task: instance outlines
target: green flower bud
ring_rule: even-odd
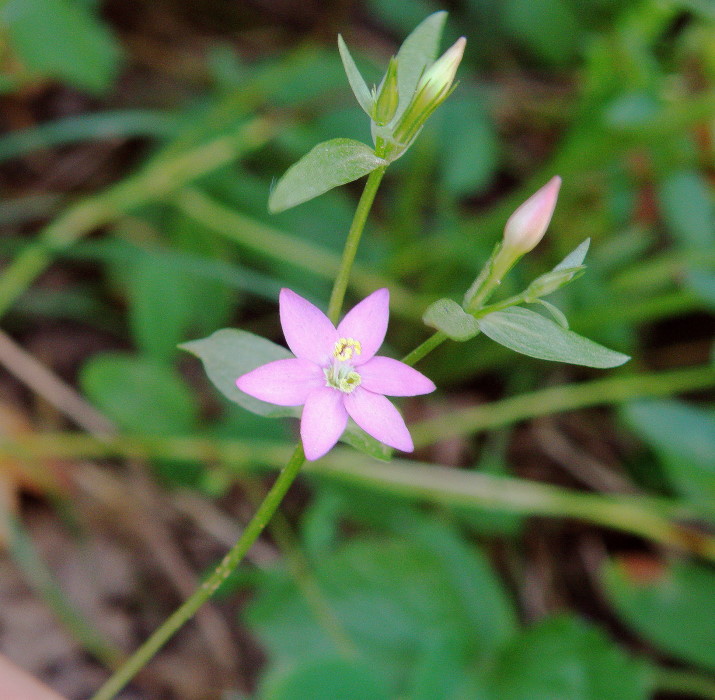
[[[391,57],[388,68],[376,98],[375,98],[371,115],[376,124],[381,126],[388,123],[394,116],[397,110],[399,99],[397,76],[398,65],[395,57]]]
[[[466,42],[466,38],[462,37],[422,74],[412,99],[394,130],[394,138],[398,143],[407,144],[413,139],[429,117],[446,98],[451,92],[457,69],[462,59]]]

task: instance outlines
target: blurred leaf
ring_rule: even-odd
[[[139,348],[150,358],[158,362],[169,363],[178,351],[177,345],[182,341],[192,313],[192,296],[194,292],[194,280],[186,275],[162,255],[140,254],[131,269],[129,291],[129,318],[134,338]]]
[[[505,649],[491,673],[491,686],[494,698],[500,700],[644,700],[650,697],[648,668],[644,663],[630,658],[599,630],[574,617],[560,616],[543,621],[524,632]]]
[[[627,423],[644,441],[658,452],[671,483],[683,494],[698,502],[708,502],[715,505],[715,414],[676,400],[653,400],[630,403],[624,406],[621,411]]]
[[[480,330],[491,339],[517,352],[540,359],[564,362],[598,368],[608,368],[618,366],[629,360],[628,356],[608,349],[573,332],[565,329],[535,312],[519,307],[511,307],[504,310],[491,313],[484,317],[477,319]]]
[[[274,676],[258,694],[259,700],[389,700],[389,696],[381,681],[371,666],[364,662],[333,657],[328,657],[301,663]]]
[[[456,99],[456,95],[440,106],[439,115],[442,134],[440,144],[442,180],[445,189],[451,194],[458,197],[475,194],[485,189],[492,179],[499,161],[499,141],[493,124],[485,108],[484,101],[480,96],[469,96]]]
[[[361,655],[374,670],[390,681],[390,698],[399,696],[407,678],[424,655],[425,645],[443,639],[456,645],[465,666],[478,650],[490,649],[494,643],[489,631],[475,628],[456,577],[466,576],[475,564],[468,547],[461,555],[455,572],[438,551],[428,550],[421,544],[383,537],[355,538],[316,563],[316,577],[325,598]],[[287,574],[274,574],[265,578],[246,614],[247,620],[269,650],[273,666],[278,667],[334,654],[334,645],[306,605],[305,600]],[[489,588],[481,592],[479,575],[470,583],[478,592],[468,605],[480,607],[488,615],[493,602]]]
[[[314,198],[335,187],[354,181],[380,167],[386,165],[386,161],[376,156],[371,148],[360,142],[343,138],[337,138],[319,144],[286,171],[275,186],[269,197],[269,209],[273,212],[279,212]]]
[[[709,270],[698,268],[692,268],[686,271],[685,282],[690,289],[713,310],[715,310],[715,273]]]
[[[682,170],[669,175],[661,182],[658,191],[659,199],[665,221],[676,240],[684,247],[696,249],[711,248],[715,242],[715,212],[712,202],[712,194],[708,185],[699,172],[692,170]]]
[[[344,40],[341,35],[338,35],[338,43],[339,51],[348,80],[355,97],[365,113],[370,117],[371,113],[373,100],[369,89],[354,61]]]
[[[117,138],[150,137],[163,138],[177,134],[177,117],[165,111],[136,109],[111,111],[68,117],[49,122],[30,128],[10,132],[0,136],[0,161],[22,156],[34,150],[93,140],[107,140]]]
[[[715,573],[709,568],[688,561],[674,562],[667,568],[636,567],[634,562],[624,559],[608,563],[604,571],[604,585],[608,598],[623,620],[645,640],[678,659],[715,671]]]
[[[119,67],[120,49],[119,45],[107,28],[85,7],[70,0],[8,0],[1,11],[0,19],[7,27],[10,41],[29,70],[65,81],[77,87],[99,94],[104,92],[111,86]]]
[[[410,34],[402,44],[397,54],[398,68],[398,86],[399,100],[398,109],[392,120],[396,123],[409,104],[422,74],[437,56],[444,25],[447,18],[447,12],[440,11],[432,14],[422,21]]]
[[[184,383],[170,368],[145,359],[121,353],[106,353],[93,356],[81,369],[80,382],[83,391],[93,403],[123,429],[144,434],[168,435],[191,431],[196,425],[198,410],[192,393]]]
[[[555,64],[564,63],[573,57],[580,48],[582,29],[572,8],[566,0],[506,0],[503,5],[503,21],[508,32],[525,45],[532,54],[545,61]]]
[[[471,315],[465,312],[458,303],[448,298],[444,298],[432,303],[423,314],[423,322],[427,325],[440,331],[455,341],[465,341],[479,333],[479,326],[477,320]]]

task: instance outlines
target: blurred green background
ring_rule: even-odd
[[[295,424],[261,419],[225,402],[208,383],[198,362],[176,346],[230,325],[282,341],[275,307],[279,288],[286,285],[324,307],[361,186],[351,184],[276,216],[266,212],[271,183],[314,144],[338,136],[370,142],[369,126],[348,88],[335,42],[342,33],[369,83],[377,81],[403,38],[433,10],[450,11],[443,48],[463,34],[469,40],[456,91],[434,116],[409,153],[389,168],[361,246],[349,294],[351,303],[382,285],[392,289],[388,353],[399,358],[429,335],[420,318],[428,303],[445,296],[460,300],[494,246],[511,211],[556,173],[565,181],[548,237],[504,280],[503,296],[518,292],[588,236],[592,239],[586,275],[553,297],[576,331],[633,357],[624,367],[604,372],[543,362],[509,352],[483,337],[442,346],[418,367],[441,387],[434,395],[402,405],[419,451],[393,466],[341,451],[311,468],[247,564],[222,589],[217,606],[186,629],[122,698],[583,700],[715,697],[715,426],[712,342],[715,325],[715,5],[709,0],[482,0],[369,2],[6,0],[1,3],[0,270],[0,486],[3,510],[0,616],[9,621],[0,649],[70,698],[88,698],[124,651],[134,649],[217,561],[255,508],[295,436]],[[36,612],[37,626],[15,624],[18,596]],[[58,640],[48,651],[37,650],[38,638]]]

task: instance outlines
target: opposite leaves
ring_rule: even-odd
[[[319,144],[286,171],[277,183],[269,198],[269,210],[274,213],[280,212],[314,198],[335,187],[348,183],[366,175],[380,167],[388,165],[386,161],[376,156],[371,148],[358,141],[345,138],[337,138]]]

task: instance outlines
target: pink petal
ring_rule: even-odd
[[[383,288],[374,292],[359,303],[347,314],[338,326],[337,331],[340,337],[353,338],[361,343],[362,351],[360,355],[355,355],[352,360],[352,364],[356,366],[360,365],[372,358],[382,344],[386,333],[389,316],[389,289]]]
[[[348,413],[363,430],[378,440],[392,447],[408,452],[414,449],[412,439],[401,415],[391,402],[383,396],[369,391],[360,387],[349,394],[345,395],[344,403]]]
[[[344,406],[343,399],[344,394],[334,388],[324,387],[311,393],[306,400],[301,419],[300,431],[306,458],[312,461],[324,456],[336,443],[344,431],[347,424],[347,413]]]
[[[296,358],[290,358],[267,363],[243,375],[237,379],[236,384],[239,389],[249,395],[267,402],[283,406],[296,406],[304,404],[309,394],[319,388],[325,385],[325,378],[322,369],[315,364],[307,360]]]
[[[293,353],[298,357],[322,365],[326,363],[332,352],[338,336],[334,326],[323,312],[311,303],[291,290],[285,288],[280,291],[279,304],[281,324],[287,344]]]
[[[371,392],[393,396],[413,396],[430,393],[436,389],[434,383],[421,373],[404,363],[394,359],[382,356],[375,356],[360,367],[359,373],[361,377],[361,387]]]

